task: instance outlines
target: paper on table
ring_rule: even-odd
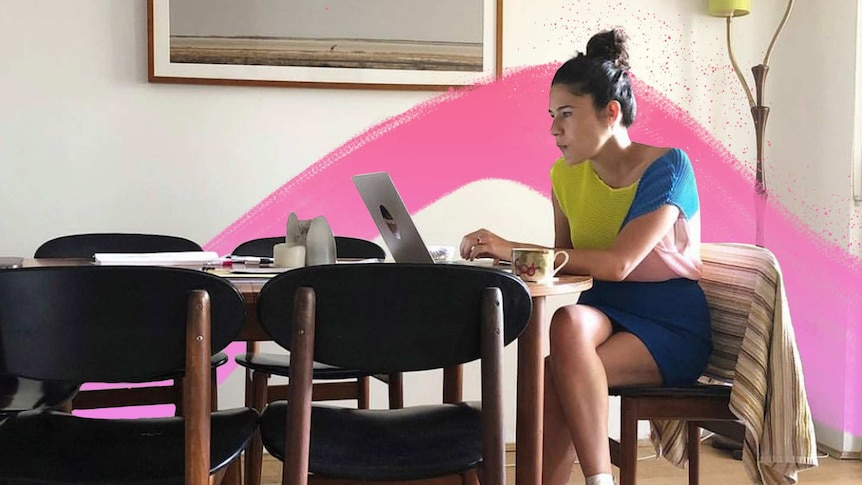
[[[102,265],[202,265],[219,259],[218,253],[210,251],[189,251],[187,252],[168,252],[146,253],[97,253],[94,255],[95,263]]]
[[[267,267],[235,267],[230,269],[229,272],[233,274],[277,274],[296,268],[276,267],[269,266]]]

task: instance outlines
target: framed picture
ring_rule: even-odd
[[[493,79],[502,72],[502,0],[286,0],[148,0],[149,81],[160,83],[224,84],[369,89],[444,90],[454,86],[466,86]]]

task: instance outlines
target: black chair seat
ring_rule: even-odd
[[[326,477],[389,481],[402,480],[417,480],[459,473],[476,467],[482,462],[481,437],[481,411],[477,405],[462,404],[419,406],[396,410],[360,410],[314,405],[312,409],[312,418],[309,472]],[[268,405],[261,417],[262,440],[267,450],[281,461],[284,457],[287,401],[278,401]]]
[[[212,368],[217,368],[224,364],[228,361],[228,357],[226,353],[222,352],[217,353],[212,355],[210,360]],[[177,378],[182,377],[183,372],[179,370],[178,372],[163,376],[158,380],[165,379],[173,379]]]
[[[7,374],[0,374],[0,416],[43,408],[56,408],[73,398],[79,389],[79,385],[63,382],[38,381]]]
[[[184,479],[184,424],[182,418],[165,418],[122,420],[103,420],[83,418],[53,411],[43,412],[29,411],[10,418],[0,425],[0,474],[14,482],[16,477],[26,477],[35,483],[51,483],[100,484],[129,483],[153,485],[158,484],[182,484]],[[211,469],[215,472],[236,457],[243,450],[257,425],[258,415],[252,408],[213,412],[211,422]]]
[[[698,383],[690,386],[634,386],[614,387],[609,389],[609,395],[624,397],[682,397],[729,398],[732,387],[730,386],[711,384],[702,384]]]
[[[284,376],[289,376],[290,357],[289,353],[282,354],[260,353],[251,354],[246,353],[238,354],[235,358],[236,362],[243,367],[273,375]],[[372,374],[356,370],[346,369],[316,362],[313,362],[313,378],[326,380],[347,379],[368,376]]]

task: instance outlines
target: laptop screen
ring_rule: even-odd
[[[366,206],[394,260],[399,263],[434,263],[434,259],[429,252],[393,183],[388,173],[384,172],[355,175],[352,178]]]

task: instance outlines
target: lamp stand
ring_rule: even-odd
[[[765,209],[768,198],[768,192],[766,182],[764,159],[764,145],[766,125],[770,109],[763,104],[766,78],[769,70],[768,61],[777,39],[788,19],[793,5],[794,0],[788,0],[787,6],[783,16],[772,38],[762,63],[751,68],[755,83],[755,96],[752,96],[751,90],[737,63],[732,49],[731,34],[732,16],[727,16],[727,42],[728,52],[732,66],[745,91],[750,107],[755,129],[756,143],[755,177],[754,194],[756,225],[755,236],[755,243],[759,246],[764,247],[764,229]]]
[[[764,165],[764,150],[765,130],[770,108],[762,105],[765,80],[769,69],[767,65],[761,64],[751,68],[755,78],[756,104],[750,108],[755,128],[756,146],[755,184],[754,188],[756,226],[755,245],[764,247],[764,228],[765,210],[768,197]]]

